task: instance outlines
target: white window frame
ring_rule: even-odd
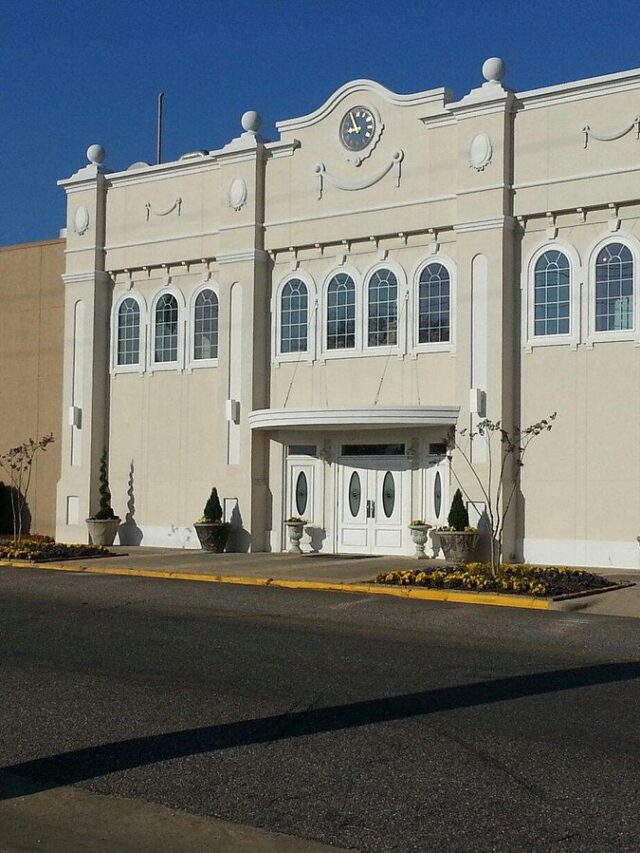
[[[186,303],[183,293],[173,285],[162,287],[155,292],[150,304],[149,317],[149,331],[147,345],[148,371],[152,373],[166,371],[183,371],[185,366],[185,345],[186,341],[185,326],[185,313]],[[155,348],[156,322],[156,307],[160,297],[170,295],[176,298],[178,310],[177,360],[170,362],[156,362],[154,358]]]
[[[296,362],[311,362],[315,360],[317,355],[317,330],[318,300],[316,284],[311,275],[304,270],[288,271],[281,279],[272,294],[271,311],[271,343],[271,355],[273,363]],[[281,336],[281,302],[282,292],[286,284],[293,279],[297,279],[303,282],[307,288],[308,305],[307,322],[307,351],[284,353],[280,352]]]
[[[640,245],[635,237],[625,232],[614,231],[601,238],[591,246],[588,256],[588,295],[586,309],[587,344],[592,347],[596,342],[635,341],[636,345],[640,345],[640,301],[638,291],[640,272]],[[595,331],[596,271],[597,255],[607,244],[619,243],[628,247],[632,254],[634,266],[633,295],[633,325],[631,329],[623,330]]]
[[[412,355],[416,356],[421,353],[436,352],[447,352],[453,354],[456,350],[457,312],[457,270],[456,265],[452,258],[439,252],[422,258],[415,268],[412,278],[413,283],[409,314],[411,332],[410,345]],[[450,308],[450,337],[449,341],[419,343],[419,299],[420,277],[424,269],[431,264],[440,264],[448,270],[450,282],[450,292],[449,296]]]
[[[364,353],[362,347],[362,277],[360,273],[355,267],[345,264],[332,269],[323,281],[320,312],[318,312],[320,320],[318,326],[319,349],[322,361],[334,359],[356,357],[365,355],[370,356],[370,352]],[[353,348],[333,349],[328,349],[326,341],[328,310],[328,288],[333,278],[341,273],[350,276],[355,286],[355,344]]]
[[[369,356],[404,355],[406,351],[407,341],[407,329],[410,311],[409,306],[409,294],[405,271],[397,262],[386,259],[373,265],[362,279],[361,305],[362,305],[361,337],[363,353]],[[388,270],[395,275],[397,282],[397,341],[396,345],[376,346],[368,345],[369,323],[369,288],[372,277],[380,270]]]
[[[522,325],[522,337],[525,351],[530,352],[533,348],[549,346],[570,346],[575,349],[581,340],[581,295],[583,280],[583,268],[579,253],[571,243],[561,239],[539,242],[530,253],[522,271],[521,290],[523,296]],[[570,269],[570,309],[569,313],[570,327],[569,333],[550,335],[535,335],[535,268],[539,259],[548,251],[562,252],[568,258]]]
[[[145,372],[146,368],[148,317],[147,304],[142,294],[133,289],[122,292],[114,302],[112,307],[111,320],[110,349],[111,353],[110,366],[110,371],[112,375],[116,374],[135,373],[141,374]],[[131,364],[121,365],[117,363],[119,323],[119,312],[121,304],[128,298],[136,300],[139,310],[139,356],[137,364]]]
[[[189,371],[196,369],[218,367],[220,348],[220,331],[221,327],[220,318],[220,295],[218,283],[212,279],[206,281],[200,282],[192,293],[189,302],[188,309],[189,313],[187,325],[188,331],[186,353],[186,364]],[[196,301],[199,295],[206,290],[212,291],[216,296],[218,303],[218,354],[215,358],[201,359],[195,359],[194,355],[195,339],[195,313]]]

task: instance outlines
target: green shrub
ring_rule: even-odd
[[[449,514],[447,519],[449,527],[456,531],[465,531],[469,526],[469,519],[468,512],[463,500],[461,490],[457,489],[454,495]]]
[[[100,462],[100,486],[99,490],[100,496],[100,506],[99,510],[94,517],[97,520],[110,520],[116,517],[111,505],[111,495],[109,487],[107,471],[107,451],[105,446]]]
[[[217,523],[221,522],[223,515],[223,511],[218,497],[217,488],[214,486],[206,503],[203,514],[204,521],[208,523]]]

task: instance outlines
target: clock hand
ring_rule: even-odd
[[[360,132],[360,126],[356,123],[352,110],[349,114],[350,117],[352,122],[352,127],[350,131],[348,132],[356,132],[356,133]]]

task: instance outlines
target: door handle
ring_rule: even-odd
[[[366,518],[375,518],[375,501],[371,500],[367,500],[366,505]]]

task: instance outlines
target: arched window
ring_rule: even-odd
[[[158,363],[177,361],[178,329],[178,305],[175,297],[170,294],[163,294],[156,303],[155,316],[154,361]]]
[[[327,349],[355,348],[355,324],[356,294],[354,281],[350,276],[344,273],[339,273],[332,278],[327,289]]]
[[[117,317],[117,365],[134,365],[139,363],[140,341],[140,310],[137,300],[127,296],[119,306]]]
[[[430,263],[421,272],[419,282],[418,307],[418,343],[446,342],[450,341],[450,276],[448,270],[441,263]]]
[[[570,283],[571,273],[569,260],[566,255],[557,250],[548,250],[536,261],[534,276],[534,336],[545,335],[570,334]]]
[[[390,269],[382,269],[373,273],[369,282],[368,289],[368,347],[397,345],[397,278]]]
[[[604,246],[598,253],[596,260],[595,281],[596,285],[595,300],[595,331],[629,330],[633,328],[633,290],[634,266],[632,253],[626,245],[619,243],[611,243]]]
[[[215,293],[210,289],[205,289],[199,293],[196,299],[194,309],[194,321],[193,356],[194,360],[209,359],[215,359],[218,355],[218,299]]]
[[[306,352],[308,344],[308,293],[307,286],[299,279],[294,278],[287,282],[282,289],[280,308],[280,353]]]

